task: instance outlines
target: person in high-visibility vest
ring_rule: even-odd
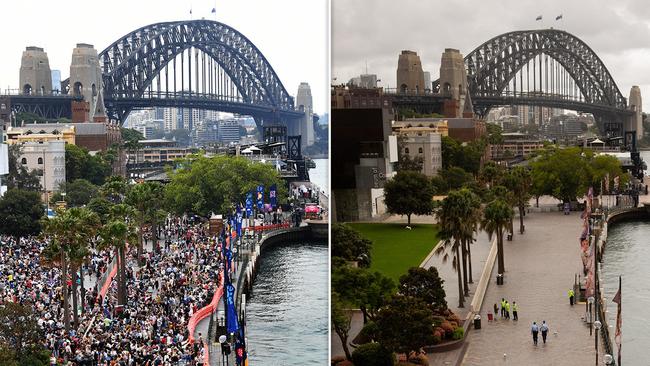
[[[501,303],[501,317],[505,317],[505,306],[506,302],[504,298],[502,298]]]
[[[507,300],[505,303],[505,309],[506,319],[510,319],[510,305]]]
[[[518,306],[514,300],[513,302],[512,308],[513,312],[513,321],[517,321],[518,319]]]
[[[571,306],[575,305],[574,304],[574,291],[573,289],[569,289],[568,292],[569,301]]]

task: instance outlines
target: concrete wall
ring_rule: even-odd
[[[65,181],[65,141],[49,141],[47,142],[27,142],[22,145],[19,160],[30,172],[37,169],[42,169],[44,174],[41,178],[41,184],[46,191],[50,192],[54,192],[58,191],[60,184]]]

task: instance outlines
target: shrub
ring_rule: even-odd
[[[427,356],[423,354],[417,354],[413,353],[409,356],[408,361],[411,363],[417,365],[423,365],[427,366],[429,365],[429,361]]]
[[[445,334],[445,338],[451,338],[451,337],[453,334],[454,329],[452,325],[448,322],[446,321],[441,324],[441,328],[444,330]]]
[[[337,365],[341,362],[346,360],[347,359],[343,356],[333,356],[331,360],[331,365]]]
[[[357,338],[363,339],[365,342],[362,343],[367,343],[375,340],[377,336],[378,328],[375,322],[369,321],[369,322],[365,324],[363,328],[361,330]]]
[[[453,332],[453,339],[456,340],[462,339],[464,336],[464,328],[462,327],[457,327]]]
[[[352,360],[355,366],[392,366],[394,363],[394,358],[392,353],[379,343],[369,343],[359,346],[352,354]]]
[[[441,333],[434,333],[433,342],[434,345],[437,344],[441,343],[442,339],[442,337]]]

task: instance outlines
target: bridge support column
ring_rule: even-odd
[[[629,107],[634,113],[628,120],[625,124],[625,131],[635,131],[637,141],[643,138],[644,130],[643,132],[642,115],[642,101],[640,89],[638,86],[633,86],[630,91],[629,102]]]

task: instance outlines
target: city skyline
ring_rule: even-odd
[[[290,95],[295,97],[300,83],[309,82],[314,96],[314,110],[321,115],[329,109],[329,82],[328,51],[326,46],[329,35],[328,1],[324,0],[313,2],[303,2],[296,0],[285,0],[271,3],[260,0],[253,0],[245,4],[233,0],[217,1],[209,0],[182,2],[168,0],[132,2],[117,0],[98,10],[96,2],[71,3],[29,0],[10,4],[3,8],[6,21],[5,29],[19,29],[18,36],[6,38],[3,56],[0,60],[0,89],[18,89],[18,79],[22,52],[29,46],[42,47],[47,52],[51,70],[60,70],[62,80],[68,78],[72,52],[77,43],[88,43],[93,45],[99,52],[127,33],[149,24],[167,21],[198,19],[216,20],[236,29],[249,39],[265,56],[277,74]],[[282,19],[267,16],[279,7],[283,8]],[[287,38],[296,46],[287,48]],[[128,16],[129,12],[138,16]],[[214,7],[216,12],[210,13]]]
[[[456,1],[451,5],[437,1],[426,3],[412,0],[396,3],[382,1],[332,2],[332,73],[333,83],[341,84],[364,73],[377,74],[380,87],[396,88],[397,57],[403,49],[416,51],[422,60],[423,70],[431,72],[431,81],[438,79],[441,55],[445,48],[456,48],[465,56],[484,42],[500,34],[518,30],[554,28],[567,31],[584,41],[601,59],[612,75],[623,95],[627,98],[633,85],[640,86],[642,96],[650,96],[650,66],[644,60],[650,58],[650,24],[646,19],[650,16],[650,12],[641,1],[628,0],[615,4],[599,0],[595,2],[563,2],[555,0],[539,5],[531,0],[519,1],[515,0],[479,2],[468,0]],[[398,22],[407,19],[398,26],[387,26],[391,22]],[[541,15],[542,21],[534,20]]]

